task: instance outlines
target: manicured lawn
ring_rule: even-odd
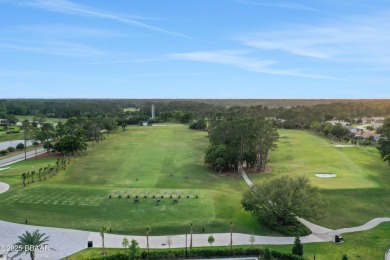
[[[240,208],[241,193],[248,188],[240,176],[220,176],[209,171],[203,164],[204,151],[208,144],[205,132],[190,130],[185,126],[172,124],[165,127],[130,127],[124,132],[120,131],[93,147],[90,143],[87,156],[73,159],[66,170],[47,180],[31,184],[24,188],[20,177],[23,172],[37,170],[41,167],[54,164],[55,158],[23,162],[12,165],[10,169],[0,171],[0,181],[11,183],[11,189],[0,196],[0,211],[0,219],[22,223],[27,219],[30,224],[98,231],[103,224],[111,227],[114,233],[142,235],[146,225],[152,225],[152,235],[165,234],[176,234],[188,232],[189,222],[194,223],[194,233],[200,233],[203,227],[207,233],[228,232],[230,220],[234,222],[234,231],[252,234],[270,234],[253,219],[251,215]],[[326,139],[304,131],[280,130],[281,137],[278,150],[271,153],[270,165],[272,172],[261,174],[250,174],[250,178],[256,183],[283,174],[308,176],[320,190],[329,207],[329,214],[320,220],[310,220],[333,229],[360,225],[375,217],[390,217],[390,181],[389,166],[380,159],[375,147],[352,147],[336,148]],[[384,224],[376,229],[359,234],[345,234],[346,243],[339,245],[331,243],[305,245],[305,252],[310,256],[315,252],[318,259],[339,259],[344,252],[352,258],[359,254],[365,259],[375,259],[367,256],[383,254],[386,242],[381,237],[390,232],[390,224]],[[327,179],[315,177],[314,173],[335,173],[339,177]],[[290,250],[291,246],[280,246],[278,250]],[[139,196],[139,203],[134,203],[135,196]],[[179,201],[176,205],[172,203],[175,198]],[[160,199],[160,204],[156,204],[156,199]]]
[[[60,118],[46,118],[46,122],[53,124],[60,122],[58,121],[64,121],[62,122],[66,121],[66,119]],[[27,119],[27,120],[32,121],[34,117],[33,115],[23,116],[19,115],[15,117],[21,122]]]
[[[9,134],[5,133],[9,130],[3,130],[5,131],[0,131],[0,142],[12,141],[13,140],[20,140],[24,138],[23,133],[24,132],[18,133],[11,133]],[[12,127],[13,129],[11,130],[17,130],[20,128],[16,127]]]
[[[0,219],[22,223],[27,219],[30,224],[98,231],[103,224],[111,227],[114,233],[144,234],[145,225],[152,225],[153,234],[175,234],[188,232],[189,222],[194,223],[194,232],[200,232],[204,227],[207,232],[224,232],[229,230],[229,222],[233,221],[236,232],[263,234],[266,233],[249,214],[241,209],[240,202],[243,191],[248,188],[240,176],[220,176],[209,171],[203,164],[204,151],[208,144],[205,132],[189,130],[187,126],[171,124],[165,127],[129,127],[126,132],[120,131],[94,146],[89,145],[87,156],[72,160],[68,168],[52,178],[45,181],[33,183],[23,188],[20,176],[22,172],[36,170],[49,163],[53,165],[55,160],[24,162],[13,165],[8,170],[0,171],[0,180],[11,184],[11,190],[0,195],[0,207],[8,209],[0,212]],[[135,196],[139,196],[139,203],[134,203]],[[172,203],[176,197],[179,203]],[[160,203],[156,203],[159,198]]]
[[[361,225],[375,217],[390,217],[390,176],[390,167],[380,159],[379,153],[375,147],[334,147],[329,140],[304,131],[290,130],[279,130],[280,138],[277,151],[272,152],[270,161],[271,173],[249,175],[256,182],[260,182],[267,178],[284,174],[293,175],[306,175],[312,183],[320,188],[324,199],[328,204],[329,214],[322,219],[311,221],[334,229]],[[337,173],[337,178],[320,178],[315,176],[316,173]]]
[[[343,235],[345,242],[341,244],[336,244],[331,242],[323,243],[312,243],[304,244],[304,258],[310,260],[316,255],[316,260],[342,259],[342,255],[347,255],[349,260],[359,260],[364,259],[368,260],[375,259],[383,259],[386,251],[390,246],[390,242],[388,238],[390,231],[390,223],[384,223],[368,231],[352,233]],[[92,249],[87,249],[79,252],[69,257],[68,260],[81,260],[98,257],[102,250],[99,248],[94,248]],[[270,245],[266,246],[260,245],[255,247],[263,248],[267,247],[272,250],[289,253],[291,253],[292,245]],[[121,253],[125,250],[117,248],[115,249],[107,249],[108,255],[113,255],[117,253]]]

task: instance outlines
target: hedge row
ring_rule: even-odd
[[[253,256],[257,257],[263,255],[265,250],[258,248],[233,248],[231,251],[229,248],[219,249],[211,249],[197,249],[187,250],[187,258],[193,258],[191,259],[202,258],[232,257],[242,257]],[[144,250],[141,254],[141,259],[185,259],[185,249],[180,249],[178,250],[151,250],[148,252]],[[299,256],[288,253],[284,253],[276,251],[270,251],[274,259],[285,260],[303,260],[303,258]],[[128,254],[120,253],[115,255],[105,257],[106,260],[125,260],[129,259]],[[89,260],[97,260],[102,258],[93,258]]]
[[[7,131],[6,134],[9,134],[20,133],[20,130],[9,130],[11,131]]]

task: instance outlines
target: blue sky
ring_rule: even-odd
[[[108,1],[104,0],[82,1],[52,0],[0,0],[0,98],[390,98],[390,2],[386,0],[310,0],[305,1],[253,0],[147,0]]]

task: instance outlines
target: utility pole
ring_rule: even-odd
[[[185,234],[185,258],[187,258],[187,234]]]
[[[230,250],[232,251],[233,240],[232,235],[233,229],[233,225],[231,221],[230,226]]]

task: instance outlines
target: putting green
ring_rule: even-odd
[[[345,189],[368,188],[374,188],[379,187],[378,183],[370,177],[372,170],[367,163],[381,163],[378,153],[373,155],[373,151],[368,152],[368,148],[357,147],[343,148],[334,147],[328,140],[313,134],[304,131],[288,130],[279,130],[281,138],[278,144],[278,149],[271,154],[270,166],[273,174],[306,175],[312,183],[322,189]],[[332,173],[337,174],[337,178],[319,178],[314,175],[317,173]]]

